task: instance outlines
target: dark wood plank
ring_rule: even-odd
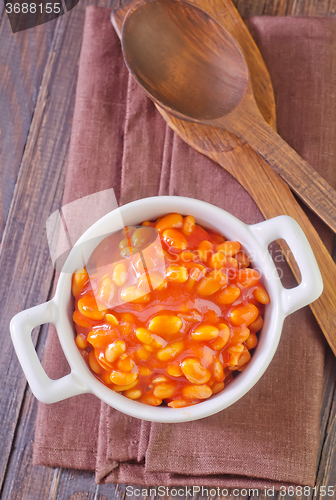
[[[0,24],[1,26],[2,19],[5,13],[4,2],[1,2],[0,7]]]
[[[64,30],[64,24],[70,22],[72,14],[58,18],[56,32],[44,74],[43,81],[27,142],[0,248],[0,268],[3,276],[0,294],[3,309],[1,326],[2,348],[0,356],[0,375],[4,389],[0,397],[0,417],[3,424],[0,431],[2,450],[0,457],[0,484],[5,472],[26,383],[14,352],[8,332],[9,321],[18,311],[45,301],[48,296],[54,271],[49,256],[45,231],[45,222],[50,213],[60,206],[65,172],[64,161],[67,151],[73,108],[77,66],[72,64],[72,59],[59,61],[57,57],[67,43],[70,51],[72,47],[67,38],[71,35],[80,39],[81,30]],[[70,70],[72,81],[67,93],[59,93],[62,74]],[[65,131],[56,135],[55,130]],[[60,78],[54,78],[58,70]],[[16,476],[13,470],[12,477]]]
[[[336,0],[233,0],[240,14],[244,17],[248,17],[258,15],[292,15],[325,16],[336,15]]]
[[[323,403],[323,408],[321,416],[321,439],[317,477],[316,481],[317,493],[316,497],[321,500],[327,496],[323,494],[322,486],[328,488],[334,486],[336,495],[336,358],[328,351],[326,363],[324,392]]]
[[[287,12],[294,15],[307,16],[332,16],[336,15],[336,0],[297,0],[293,2],[293,7],[291,12]]]
[[[94,483],[94,476],[92,472],[63,469],[61,472],[55,492],[48,500],[70,499],[73,500],[123,500],[125,497],[125,485],[112,484],[98,485]]]
[[[2,423],[0,434],[2,453],[0,457],[0,485],[4,479],[1,497],[7,500],[11,498],[23,499],[49,498],[49,490],[56,492],[52,498],[56,498],[61,476],[66,478],[67,472],[32,466],[32,452],[33,432],[36,410],[36,401],[28,389],[12,347],[8,332],[8,325],[11,317],[21,310],[46,300],[50,291],[54,271],[50,260],[45,230],[45,222],[49,214],[61,206],[67,155],[70,136],[82,32],[86,5],[93,2],[83,1],[68,14],[58,19],[48,58],[43,75],[43,79],[28,137],[9,212],[0,249],[0,268],[3,272],[0,293],[3,309],[0,335],[4,338],[0,355],[0,377],[5,388],[0,397],[0,416]],[[31,44],[37,47],[41,39],[30,31]],[[92,492],[96,491],[93,473],[87,473]],[[84,477],[80,476],[70,484],[77,485],[77,492]],[[101,0],[100,5],[113,7],[113,0]],[[36,343],[38,331],[32,336]],[[39,350],[42,355],[43,341]]]
[[[56,24],[55,20],[32,29],[14,34],[13,35],[6,12],[2,12],[3,16],[0,27],[0,174],[1,182],[0,205],[0,238],[2,233],[11,203],[15,185],[34,111],[46,62],[50,49]],[[4,6],[4,2],[0,2],[0,16]]]
[[[22,405],[14,438],[12,451],[7,466],[7,472],[2,489],[2,498],[20,500],[21,498],[34,499],[40,498],[41,499],[48,498],[54,484],[57,480],[58,470],[45,467],[37,467],[32,469],[31,463],[32,459],[34,435],[35,423],[38,403],[36,399],[32,394],[28,385],[26,387],[24,401]],[[39,346],[37,350],[39,354],[43,351],[48,325],[43,325],[41,333],[39,337]]]

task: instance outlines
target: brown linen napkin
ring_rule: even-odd
[[[39,405],[34,447],[34,460],[36,464],[96,470],[96,481],[145,484],[262,487],[288,483],[314,485],[319,438],[319,420],[323,380],[324,340],[308,307],[286,320],[278,351],[266,373],[254,388],[237,403],[217,415],[198,421],[182,424],[153,424],[128,417],[102,403],[96,397],[85,395],[52,405]],[[63,204],[96,191],[113,187],[121,205],[142,197],[165,194],[189,196],[207,201],[229,211],[247,223],[262,221],[261,214],[247,193],[221,168],[189,147],[170,130],[151,103],[128,75],[122,60],[118,39],[110,25],[109,10],[90,6],[87,10],[80,64],[68,170]],[[300,153],[335,187],[336,177],[334,167],[336,148],[333,132],[336,119],[335,67],[332,63],[336,39],[336,19],[272,18],[251,18],[249,26],[261,50],[270,71],[277,99],[279,132]],[[62,376],[68,369],[54,330],[50,328],[45,354],[44,365],[49,375],[55,378]],[[280,263],[286,286],[294,286],[295,282],[287,266]],[[328,244],[332,241],[330,233],[319,223]]]

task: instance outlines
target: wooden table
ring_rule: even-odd
[[[85,8],[90,3],[113,7],[118,4],[118,0],[82,0],[69,14],[47,24],[12,35],[2,1],[0,5],[0,191],[2,207],[0,214],[1,337],[0,364],[1,397],[0,408],[0,439],[1,447],[0,462],[1,500],[110,500],[125,497],[125,485],[95,485],[93,472],[32,466],[32,453],[37,401],[27,385],[13,349],[8,330],[9,321],[17,312],[45,301],[50,297],[54,273],[49,256],[45,227],[47,217],[61,206],[70,137]],[[335,486],[336,479],[336,361],[328,349],[325,373],[325,388],[321,421],[321,437],[316,486]],[[242,15],[289,15],[330,16],[336,14],[336,0],[234,0]],[[38,353],[42,357],[45,343],[47,326],[32,333]],[[258,498],[264,499],[261,493]]]

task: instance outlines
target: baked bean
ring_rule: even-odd
[[[168,229],[163,232],[163,239],[168,246],[178,250],[185,250],[187,247],[187,241],[184,235],[180,232],[174,229]]]
[[[158,334],[164,337],[173,335],[177,333],[180,329],[182,325],[182,320],[178,316],[170,315],[158,315],[150,320],[148,327],[151,332]]]
[[[201,275],[201,271],[197,268],[194,268],[190,270],[190,272],[189,277],[186,286],[188,291],[190,291],[193,287],[194,285]]]
[[[160,232],[162,232],[168,229],[173,228],[181,228],[183,225],[183,219],[181,215],[176,213],[171,213],[173,214],[169,214],[164,217],[156,224],[155,228]]]
[[[239,271],[236,278],[239,283],[242,287],[249,287],[257,285],[259,281],[260,277],[259,273],[255,270],[250,268],[240,269]]]
[[[139,359],[143,361],[144,361],[148,360],[151,356],[151,353],[149,352],[144,348],[141,348],[137,350],[136,354]]]
[[[219,332],[217,338],[212,342],[211,347],[216,350],[220,350],[224,348],[225,345],[229,342],[230,338],[230,331],[229,327],[225,324],[223,323],[219,323]]]
[[[183,375],[182,371],[179,365],[175,365],[171,364],[172,365],[168,365],[167,369],[167,373],[171,376],[175,377],[179,377]]]
[[[269,303],[270,301],[269,295],[267,293],[264,287],[259,283],[257,288],[254,290],[253,294],[256,300],[260,303],[265,305]]]
[[[222,391],[224,387],[224,382],[222,381],[223,382],[218,382],[213,385],[211,389],[212,389],[212,394],[214,395]]]
[[[226,263],[226,257],[224,253],[222,252],[216,252],[209,258],[208,265],[213,268],[216,269],[220,269],[224,267]]]
[[[114,386],[113,385],[111,382],[110,377],[110,371],[104,371],[101,375],[100,373],[100,378],[101,378],[105,385],[109,386],[110,388]]]
[[[119,244],[119,248],[120,250],[124,249],[128,249],[130,245],[129,242],[128,238],[126,236],[125,238],[121,240]]]
[[[209,381],[211,376],[211,372],[202,366],[201,362],[197,359],[193,358],[188,358],[181,362],[181,369],[186,378],[193,384],[203,384]]]
[[[189,406],[193,404],[193,403],[180,399],[174,399],[174,400],[169,402],[168,405],[169,407],[174,408],[181,408]]]
[[[127,280],[127,269],[125,264],[123,263],[118,263],[115,267],[113,271],[113,280],[115,284],[119,287],[123,286]]]
[[[165,347],[158,351],[156,355],[159,360],[162,361],[169,361],[173,359],[177,356],[182,352],[184,346],[183,342],[179,341],[181,342],[177,342],[169,344]]]
[[[91,330],[87,336],[87,341],[95,348],[105,348],[115,340],[118,334],[117,330],[113,328],[103,329],[96,328]]]
[[[245,342],[248,349],[250,350],[256,347],[258,343],[258,340],[256,334],[251,332],[249,336],[246,340]]]
[[[161,405],[162,401],[162,400],[158,398],[153,395],[147,394],[149,395],[143,395],[140,400],[141,400],[142,403],[153,406],[157,406]]]
[[[233,285],[228,285],[223,288],[223,289],[216,297],[216,299],[219,304],[228,305],[233,303],[240,297],[241,293],[240,289],[237,286]]]
[[[85,336],[81,334],[78,334],[75,340],[78,347],[78,348],[83,349],[83,350],[87,348],[89,344]]]
[[[74,323],[79,326],[85,328],[89,328],[92,326],[92,322],[86,317],[83,315],[76,309],[73,314],[73,319]]]
[[[117,385],[128,385],[133,383],[138,377],[138,373],[134,372],[123,372],[115,370],[113,371],[112,371],[110,376],[111,382]]]
[[[221,235],[217,233],[211,232],[209,235],[209,239],[212,243],[216,244],[220,244],[225,242],[225,238]]]
[[[153,339],[151,345],[154,349],[160,349],[166,346],[167,345],[167,341],[157,335],[153,334],[152,333],[152,337]]]
[[[191,336],[193,340],[204,342],[212,341],[213,340],[217,337],[219,333],[219,329],[216,327],[212,325],[206,324],[202,324],[198,326],[191,332]]]
[[[242,343],[246,341],[250,334],[250,329],[245,326],[237,326],[239,327],[234,327],[232,328],[233,334],[231,338],[232,345],[233,344],[238,344]]]
[[[218,269],[211,271],[210,272],[208,275],[209,278],[212,278],[219,282],[221,285],[222,286],[226,285],[227,281],[227,276],[220,270],[216,270]]]
[[[124,372],[128,372],[132,371],[135,366],[135,364],[133,360],[128,356],[124,354],[120,356],[120,357],[117,365],[118,369]]]
[[[212,391],[210,387],[206,385],[188,385],[190,386],[185,386],[182,391],[183,395],[188,398],[193,399],[206,399],[210,397],[212,395]]]
[[[247,348],[245,346],[244,350],[240,356],[238,360],[237,365],[239,367],[241,367],[247,364],[251,357],[251,355]]]
[[[228,349],[229,357],[228,367],[236,366],[238,363],[240,357],[244,351],[244,346],[241,344],[237,344],[232,346]]]
[[[229,314],[229,318],[232,324],[236,326],[239,326],[244,324],[248,325],[254,322],[258,316],[259,312],[257,307],[251,303],[246,304],[242,304],[237,306],[233,308]]]
[[[99,375],[102,371],[102,368],[98,362],[96,358],[94,350],[92,350],[91,352],[90,350],[89,356],[88,358],[90,367],[93,372]]]
[[[152,372],[153,371],[149,368],[144,366],[140,366],[139,369],[139,374],[146,377],[149,376]]]
[[[94,351],[95,353],[96,358],[101,367],[105,370],[109,371],[113,368],[112,364],[107,361],[104,355],[104,352],[99,351],[95,349]]]
[[[75,298],[77,298],[83,290],[87,284],[89,280],[89,277],[87,272],[86,269],[82,268],[77,271],[73,274],[72,281],[72,292]]]
[[[215,381],[220,382],[222,382],[224,379],[225,378],[224,371],[222,363],[218,360],[214,363],[213,372],[213,373]]]
[[[93,320],[99,321],[103,319],[105,315],[105,310],[99,310],[97,303],[93,295],[88,293],[79,299],[77,303],[78,310],[82,315],[87,317]]]
[[[135,400],[140,398],[142,394],[142,391],[139,389],[129,389],[124,392],[125,396],[129,398],[130,399]]]
[[[137,337],[140,341],[141,343],[150,345],[152,343],[153,339],[153,338],[151,334],[147,329],[143,328],[138,328],[135,332],[135,333]]]
[[[240,269],[246,268],[250,266],[250,261],[246,253],[240,250],[239,252],[234,255],[234,257],[236,260]]]
[[[232,267],[238,269],[238,263],[236,259],[232,257],[228,256],[227,258],[226,256],[226,262],[228,267]]]
[[[96,265],[94,274],[89,276],[85,268],[77,270],[72,279],[72,291],[75,298],[74,324],[77,332],[75,342],[93,374],[109,388],[137,402],[154,406],[164,403],[173,409],[187,407],[222,391],[233,379],[233,372],[243,371],[250,359],[250,350],[256,348],[258,341],[257,333],[262,327],[265,304],[269,303],[269,296],[260,282],[259,273],[250,267],[250,261],[239,242],[227,240],[216,232],[202,228],[191,215],[169,214],[154,222],[146,221],[139,227],[126,227],[120,234],[119,240],[114,236],[112,249],[107,238],[93,251],[99,263],[104,261],[99,252],[108,253],[115,262],[107,266]],[[156,241],[140,251],[155,236],[153,228],[157,228]],[[128,258],[120,262],[120,255]]]
[[[217,292],[221,289],[223,285],[221,283],[213,274],[212,277],[210,272],[209,275],[203,278],[198,284],[196,288],[199,294],[203,296],[208,296],[212,295]]]
[[[263,326],[264,320],[263,322],[263,318],[260,316],[258,316],[256,320],[252,323],[249,326],[249,330],[256,332],[260,331]]]
[[[107,277],[104,277],[101,282],[98,294],[99,298],[99,299],[102,304],[109,305],[112,301],[114,297],[115,289],[111,278]]]
[[[165,399],[171,398],[174,394],[176,389],[175,390],[175,385],[167,383],[161,383],[157,385],[154,388],[153,392],[154,396],[162,400]]]
[[[195,220],[193,216],[189,215],[184,218],[182,232],[183,230],[184,235],[187,236],[191,235],[195,228]]]
[[[188,279],[188,273],[187,268],[183,266],[171,265],[167,267],[166,272],[166,277],[168,281],[179,283],[185,283]]]
[[[192,252],[187,250],[183,251],[179,254],[179,261],[183,263],[188,262],[193,262],[197,260],[197,256]]]
[[[216,249],[217,253],[219,251],[223,252],[226,256],[232,256],[234,255],[240,250],[241,246],[239,242],[235,241],[225,241],[225,242],[218,245],[216,245]]]
[[[106,347],[105,354],[107,361],[111,362],[115,361],[118,357],[126,351],[126,345],[124,341],[122,340],[116,340],[116,341],[110,344]]]
[[[119,322],[115,315],[109,313],[105,315],[105,318],[108,323],[115,326],[119,324]]]
[[[129,246],[127,246],[127,247],[120,250],[120,256],[124,258],[125,260],[128,256],[129,257],[133,255],[136,255],[138,251],[137,248]]]
[[[141,247],[151,242],[155,233],[151,227],[142,227],[137,229],[136,229],[131,238],[131,245],[136,248]]]
[[[150,300],[150,296],[149,294],[145,294],[142,290],[137,287],[133,285],[126,287],[121,290],[120,295],[121,299],[125,302],[144,303],[149,302]]]
[[[159,376],[154,378],[153,380],[152,378],[152,382],[155,384],[168,382],[169,381],[167,377],[163,375],[159,375]]]
[[[122,392],[130,390],[137,386],[138,382],[137,380],[132,381],[134,382],[124,385],[114,385],[113,389],[117,392]]]
[[[209,258],[211,258],[213,250],[213,245],[210,241],[206,240],[203,240],[199,245],[197,250],[197,254],[200,260],[205,263],[207,262]]]

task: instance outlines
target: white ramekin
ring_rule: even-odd
[[[92,393],[112,407],[131,416],[149,421],[164,422],[185,422],[209,416],[231,405],[247,393],[263,374],[271,361],[278,346],[285,317],[320,297],[323,289],[323,282],[311,248],[300,226],[289,216],[281,216],[253,225],[247,225],[228,213],[219,208],[198,200],[181,197],[163,196],[143,199],[128,204],[108,214],[88,229],[73,248],[60,275],[56,292],[52,300],[17,314],[11,321],[10,328],[13,343],[18,357],[31,388],[36,398],[45,403],[51,403],[84,393]],[[81,248],[84,242],[90,253],[106,235],[116,229],[120,229],[120,213],[125,225],[135,225],[144,220],[151,220],[171,212],[193,215],[198,223],[218,231],[231,240],[238,240],[253,258],[253,266],[260,271],[263,283],[270,296],[271,302],[266,308],[263,328],[259,335],[259,343],[247,368],[226,388],[220,393],[196,405],[187,408],[173,409],[166,407],[151,407],[126,398],[105,386],[93,376],[79,352],[74,341],[73,309],[71,297],[71,273],[83,266]],[[51,380],[46,374],[38,358],[31,339],[31,330],[37,326],[46,323],[53,323],[56,327],[61,345],[72,372],[59,380]],[[280,238],[284,239],[291,249],[301,271],[302,281],[297,287],[288,290],[283,287],[272,259],[268,251],[269,243]]]

